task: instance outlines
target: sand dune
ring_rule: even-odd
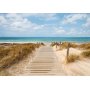
[[[85,58],[87,59],[85,59],[83,58],[79,60],[77,60],[74,62],[67,64],[63,63],[65,62],[66,53],[66,49],[60,50],[59,50],[54,47],[55,48],[53,48],[57,57],[58,57],[59,63],[61,63],[63,68],[64,72],[66,72],[67,75],[76,75],[74,76],[79,75],[79,76],[82,75],[80,76],[85,75],[87,76],[90,75],[90,59]],[[70,54],[74,54],[81,55],[79,54],[83,51],[82,50],[71,48],[70,49]]]
[[[65,64],[66,50],[66,49],[61,50],[54,48],[56,47],[51,47],[48,43],[48,45],[40,47],[40,48],[35,51],[37,52],[34,52],[31,56],[31,54],[25,59],[21,61],[20,62],[13,65],[9,68],[4,71],[5,72],[9,74],[10,75],[18,76],[35,75],[52,75],[67,76],[78,76],[82,75],[80,76],[90,75],[90,60],[88,59],[76,60],[76,61],[71,63]],[[79,55],[82,51],[78,49],[70,48],[70,53],[73,54],[71,53]]]

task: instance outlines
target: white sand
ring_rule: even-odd
[[[27,59],[21,61],[17,64],[13,65],[9,68],[6,70],[9,74],[18,76],[21,75],[21,76],[26,75],[64,75],[62,76],[71,75],[76,75],[74,76],[80,75],[78,76],[82,75],[80,76],[85,75],[90,75],[90,60],[88,59],[84,59],[84,58],[81,60],[76,60],[75,62],[67,64],[65,64],[66,51],[67,51],[66,49],[60,50],[59,51],[59,47],[57,50],[54,46],[53,48],[49,46],[50,44],[48,43],[46,47],[45,45],[42,49],[42,47],[38,49],[37,50],[34,54],[35,55],[29,55],[29,57],[27,57]],[[80,55],[80,54],[82,51],[78,49],[70,48],[70,54],[75,54]],[[35,68],[37,69],[34,69],[33,71],[35,71],[35,73],[30,73],[31,70],[32,72],[32,67],[33,68]],[[36,62],[38,61],[39,63],[34,64],[34,60]],[[42,69],[44,68],[46,69],[42,71],[41,69]],[[48,62],[46,63],[48,64],[44,63],[46,61]],[[42,60],[45,61],[42,63]],[[41,73],[37,73],[37,72],[41,72]],[[36,68],[36,65],[38,67]],[[42,73],[43,71],[45,73]],[[40,69],[39,67],[40,65]]]
[[[85,58],[87,59],[83,58],[79,60],[76,60],[75,62],[67,64],[65,64],[66,51],[68,51],[66,49],[60,50],[58,50],[59,48],[56,49],[56,47],[53,47],[54,51],[55,51],[56,55],[58,58],[60,64],[62,65],[64,72],[66,72],[66,75],[76,75],[74,76],[79,75],[79,76],[82,75],[80,76],[85,75],[90,75],[90,59]],[[70,54],[72,54],[81,55],[79,54],[83,51],[77,49],[71,48],[70,49]]]

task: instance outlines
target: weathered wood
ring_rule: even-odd
[[[68,61],[69,53],[70,43],[68,43],[67,50],[67,63]]]

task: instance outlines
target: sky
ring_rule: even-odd
[[[89,12],[88,14],[84,13],[77,13],[79,14],[75,13],[0,13],[0,37],[90,37],[90,16]]]

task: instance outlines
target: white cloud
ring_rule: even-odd
[[[88,36],[90,32],[89,30],[85,31],[87,30],[82,30],[81,28],[80,30],[73,28],[69,28],[71,29],[66,30],[62,27],[58,28],[58,26],[55,30],[54,35],[55,35],[59,36],[57,35],[61,36],[76,36],[74,37],[81,36],[86,36],[87,35]],[[61,29],[60,30],[60,28],[61,28]]]
[[[64,19],[62,22],[64,24],[69,24],[67,23],[73,24],[71,23],[76,23],[76,21],[81,20],[87,17],[87,14],[71,14],[66,16],[65,14]]]
[[[25,17],[20,16],[22,15],[16,14],[8,14],[5,16],[0,16],[0,25],[1,25],[5,28],[12,31],[17,31],[21,32],[25,31],[29,30],[27,31],[32,30],[33,31],[34,30],[41,29],[45,26],[43,25],[39,25],[35,23],[33,23]]]
[[[71,29],[67,31],[67,35],[78,35],[79,33],[79,31],[73,28],[71,28]]]
[[[88,19],[87,17],[85,24],[83,24],[83,27],[88,28],[90,28],[90,16]]]
[[[89,35],[90,33],[90,29],[88,32],[86,29],[86,32],[84,28],[84,30],[81,30],[82,26],[81,28],[77,26],[76,28],[71,27],[73,26],[69,27],[67,26],[69,25],[65,26],[59,25],[59,22],[58,24],[56,23],[48,23],[40,24],[34,23],[29,19],[27,18],[30,16],[34,16],[38,18],[42,18],[44,20],[49,20],[53,19],[51,20],[55,19],[55,15],[57,14],[6,14],[4,15],[0,15],[0,26],[5,28],[6,29],[4,33],[5,35],[5,33],[9,35],[11,34],[12,35],[19,35],[26,36],[24,35],[28,36],[26,35],[30,36],[29,35],[33,36],[34,35],[39,35],[37,36],[41,35],[43,36],[47,35],[50,36],[48,35],[53,36],[53,35],[60,36],[77,36],[81,35],[81,36],[85,35]],[[88,16],[85,14],[70,14],[66,16],[63,21],[64,24],[70,23],[74,23],[78,20],[80,20],[84,18],[86,21],[84,25],[84,27],[90,27],[90,17],[86,17]],[[4,31],[3,28],[2,30]]]
[[[58,35],[62,34],[66,34],[66,30],[63,29],[63,27],[55,27],[55,29],[53,30],[55,30],[54,34],[58,34]]]
[[[87,35],[88,36],[90,32],[90,31],[86,30],[88,31],[82,29],[78,29],[80,30],[73,28],[72,28],[66,32],[66,35],[71,36],[76,36],[74,37],[81,36],[86,36]]]
[[[65,35],[63,36],[68,35],[74,35],[78,34],[77,30],[72,28],[68,30],[63,29],[63,27],[61,27],[54,30],[56,31],[55,34],[61,35]]]
[[[34,31],[35,30],[39,30],[44,28],[46,26],[44,25],[35,25],[37,26],[33,26]]]
[[[54,16],[57,14],[53,13],[27,13],[23,14],[18,14],[21,15],[23,17],[28,17],[32,16],[40,18],[44,18],[44,20],[53,20],[58,19]]]
[[[58,30],[54,33],[59,34],[65,34],[66,33],[65,30]]]
[[[2,25],[6,23],[6,21],[5,17],[1,16],[0,17],[0,25]]]

